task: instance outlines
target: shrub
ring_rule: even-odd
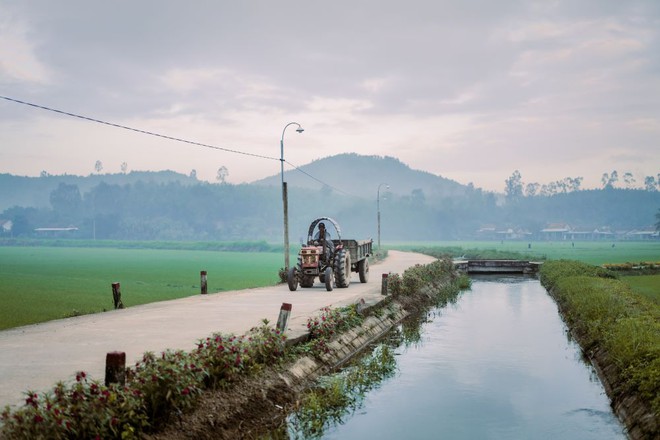
[[[327,344],[335,335],[358,325],[362,322],[362,318],[357,312],[356,305],[353,305],[338,309],[323,308],[318,316],[314,317],[308,319],[307,327],[309,332],[312,353],[317,356],[329,351]]]
[[[43,438],[56,439],[86,439],[103,438],[132,439],[138,437],[138,433],[144,429],[148,424],[141,396],[133,390],[116,385],[108,387],[89,380],[85,372],[77,372],[75,383],[69,384],[59,382],[51,391],[40,394],[28,392],[25,405],[20,409],[12,413],[7,406],[2,413],[2,438],[11,439]]]
[[[141,397],[144,403],[144,408],[151,427],[160,426],[167,422],[171,414],[175,412],[180,413],[193,408],[197,397],[202,391],[203,378],[205,373],[195,358],[190,354],[179,350],[175,351],[167,350],[158,357],[153,353],[149,352],[144,354],[142,361],[137,363],[134,368],[128,370],[128,382],[135,395]]]
[[[278,330],[269,328],[265,320],[263,326],[253,328],[244,336],[215,334],[198,342],[198,348],[191,352],[165,350],[158,356],[148,351],[133,368],[127,368],[126,386],[112,385],[107,387],[89,379],[86,373],[79,371],[73,384],[58,383],[52,391],[40,394],[29,392],[24,406],[14,411],[7,406],[1,414],[2,422],[0,437],[4,439],[42,438],[55,439],[129,439],[142,437],[143,433],[156,431],[169,421],[173,414],[180,414],[194,408],[203,389],[228,384],[240,374],[249,373],[263,364],[273,364],[284,356],[286,337]]]

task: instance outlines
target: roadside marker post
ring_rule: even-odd
[[[201,289],[201,293],[202,295],[207,294],[207,271],[201,271],[200,273],[201,283],[200,281]]]
[[[125,307],[124,306],[121,300],[121,296],[120,283],[118,282],[114,282],[113,284],[112,282],[112,287],[114,306],[115,309],[122,309]]]
[[[113,352],[108,352],[106,356],[105,381],[105,385],[108,386],[113,383],[117,383],[121,385],[125,385],[126,371],[126,356],[125,352],[120,352],[117,351]]]
[[[292,304],[288,303],[282,303],[277,323],[276,328],[282,332],[286,331],[288,325],[288,321],[292,310]]]

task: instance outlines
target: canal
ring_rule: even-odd
[[[626,439],[625,429],[613,413],[603,388],[591,366],[584,362],[578,345],[571,340],[552,300],[537,279],[531,277],[489,275],[472,277],[472,289],[461,294],[455,303],[431,311],[419,328],[419,337],[396,344],[396,373],[367,394],[357,409],[339,423],[327,428],[320,438],[329,439],[560,439]],[[289,430],[289,436],[296,439],[300,434]]]

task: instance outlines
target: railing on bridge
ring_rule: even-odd
[[[459,270],[469,273],[515,273],[530,274],[538,272],[542,262],[534,262],[522,260],[485,260],[487,259],[478,260],[456,259],[454,262],[455,267]]]

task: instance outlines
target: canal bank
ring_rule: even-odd
[[[580,346],[585,357],[594,368],[601,382],[610,401],[610,406],[619,419],[626,425],[629,439],[636,440],[655,439],[660,435],[659,416],[650,406],[647,402],[638,395],[625,389],[621,382],[622,372],[617,366],[615,361],[605,348],[598,344],[594,345],[588,336],[574,327],[569,326],[569,331],[572,337]],[[561,315],[565,316],[565,304],[552,289],[548,292],[557,304]]]
[[[328,375],[370,346],[372,342],[379,339],[405,318],[416,312],[430,309],[434,303],[431,299],[439,286],[424,285],[415,296],[405,296],[389,297],[368,311],[369,315],[362,326],[353,329],[333,341],[328,347],[328,353],[320,357],[304,356],[282,370],[269,370],[259,377],[244,380],[231,390],[215,393],[202,403],[199,410],[183,418],[178,426],[173,425],[153,439],[206,438],[256,438],[266,430],[276,429],[281,426],[299,401],[301,394],[311,387],[316,386],[319,377]],[[588,404],[565,412],[572,418],[596,417],[600,419],[608,412],[607,406],[609,402],[605,401],[604,408],[595,409]],[[436,392],[443,402],[440,407],[450,405],[439,413],[450,413],[459,402],[450,398],[443,392]],[[466,340],[459,351],[476,352],[483,338],[479,337],[471,343]],[[543,353],[546,360],[543,365],[551,370],[552,360],[563,354],[554,354],[551,360],[548,353]],[[555,371],[553,384],[560,384],[568,380],[565,376]],[[546,291],[542,290],[541,295],[552,309],[556,310]],[[502,429],[503,420],[499,418],[495,420],[495,429]],[[549,430],[563,424],[556,421],[544,427]],[[580,436],[579,428],[570,428],[579,436],[567,438],[593,438]],[[544,411],[550,401],[544,401],[537,406]],[[471,328],[469,323],[462,320],[448,326],[453,327],[460,323]],[[419,277],[411,277],[417,281],[408,280],[407,284],[414,285],[420,281]],[[443,351],[433,362],[442,361],[446,355]],[[534,398],[544,398],[546,393],[534,393]],[[372,426],[374,422],[358,423],[361,427]],[[515,388],[519,386],[517,379],[508,386]],[[337,437],[335,432],[330,438],[343,438],[344,433]],[[449,285],[452,276],[442,280]],[[552,311],[545,310],[542,315],[552,315]],[[641,435],[634,436],[630,438],[652,438]],[[438,404],[427,403],[426,407],[431,408]],[[480,418],[475,424],[483,424],[484,419]],[[480,399],[467,406],[472,408]],[[545,415],[531,418],[543,419]],[[544,345],[537,341],[532,345]],[[467,391],[469,397],[473,392]]]
[[[404,272],[403,276],[390,274],[389,290],[393,295],[384,296],[379,302],[360,309],[365,318],[361,325],[340,334],[328,344],[326,352],[318,356],[304,355],[283,367],[277,366],[265,369],[257,376],[244,378],[227,389],[205,393],[195,411],[182,416],[177,423],[172,423],[163,432],[147,437],[151,440],[241,438],[260,438],[265,433],[275,431],[283,425],[289,413],[295,409],[302,393],[315,386],[318,379],[337,370],[364,352],[406,318],[458,294],[460,275],[451,268],[451,262],[417,266]],[[446,271],[442,277],[426,282],[421,281],[428,274],[422,275],[429,266]],[[295,340],[299,344],[304,342],[305,337]]]

